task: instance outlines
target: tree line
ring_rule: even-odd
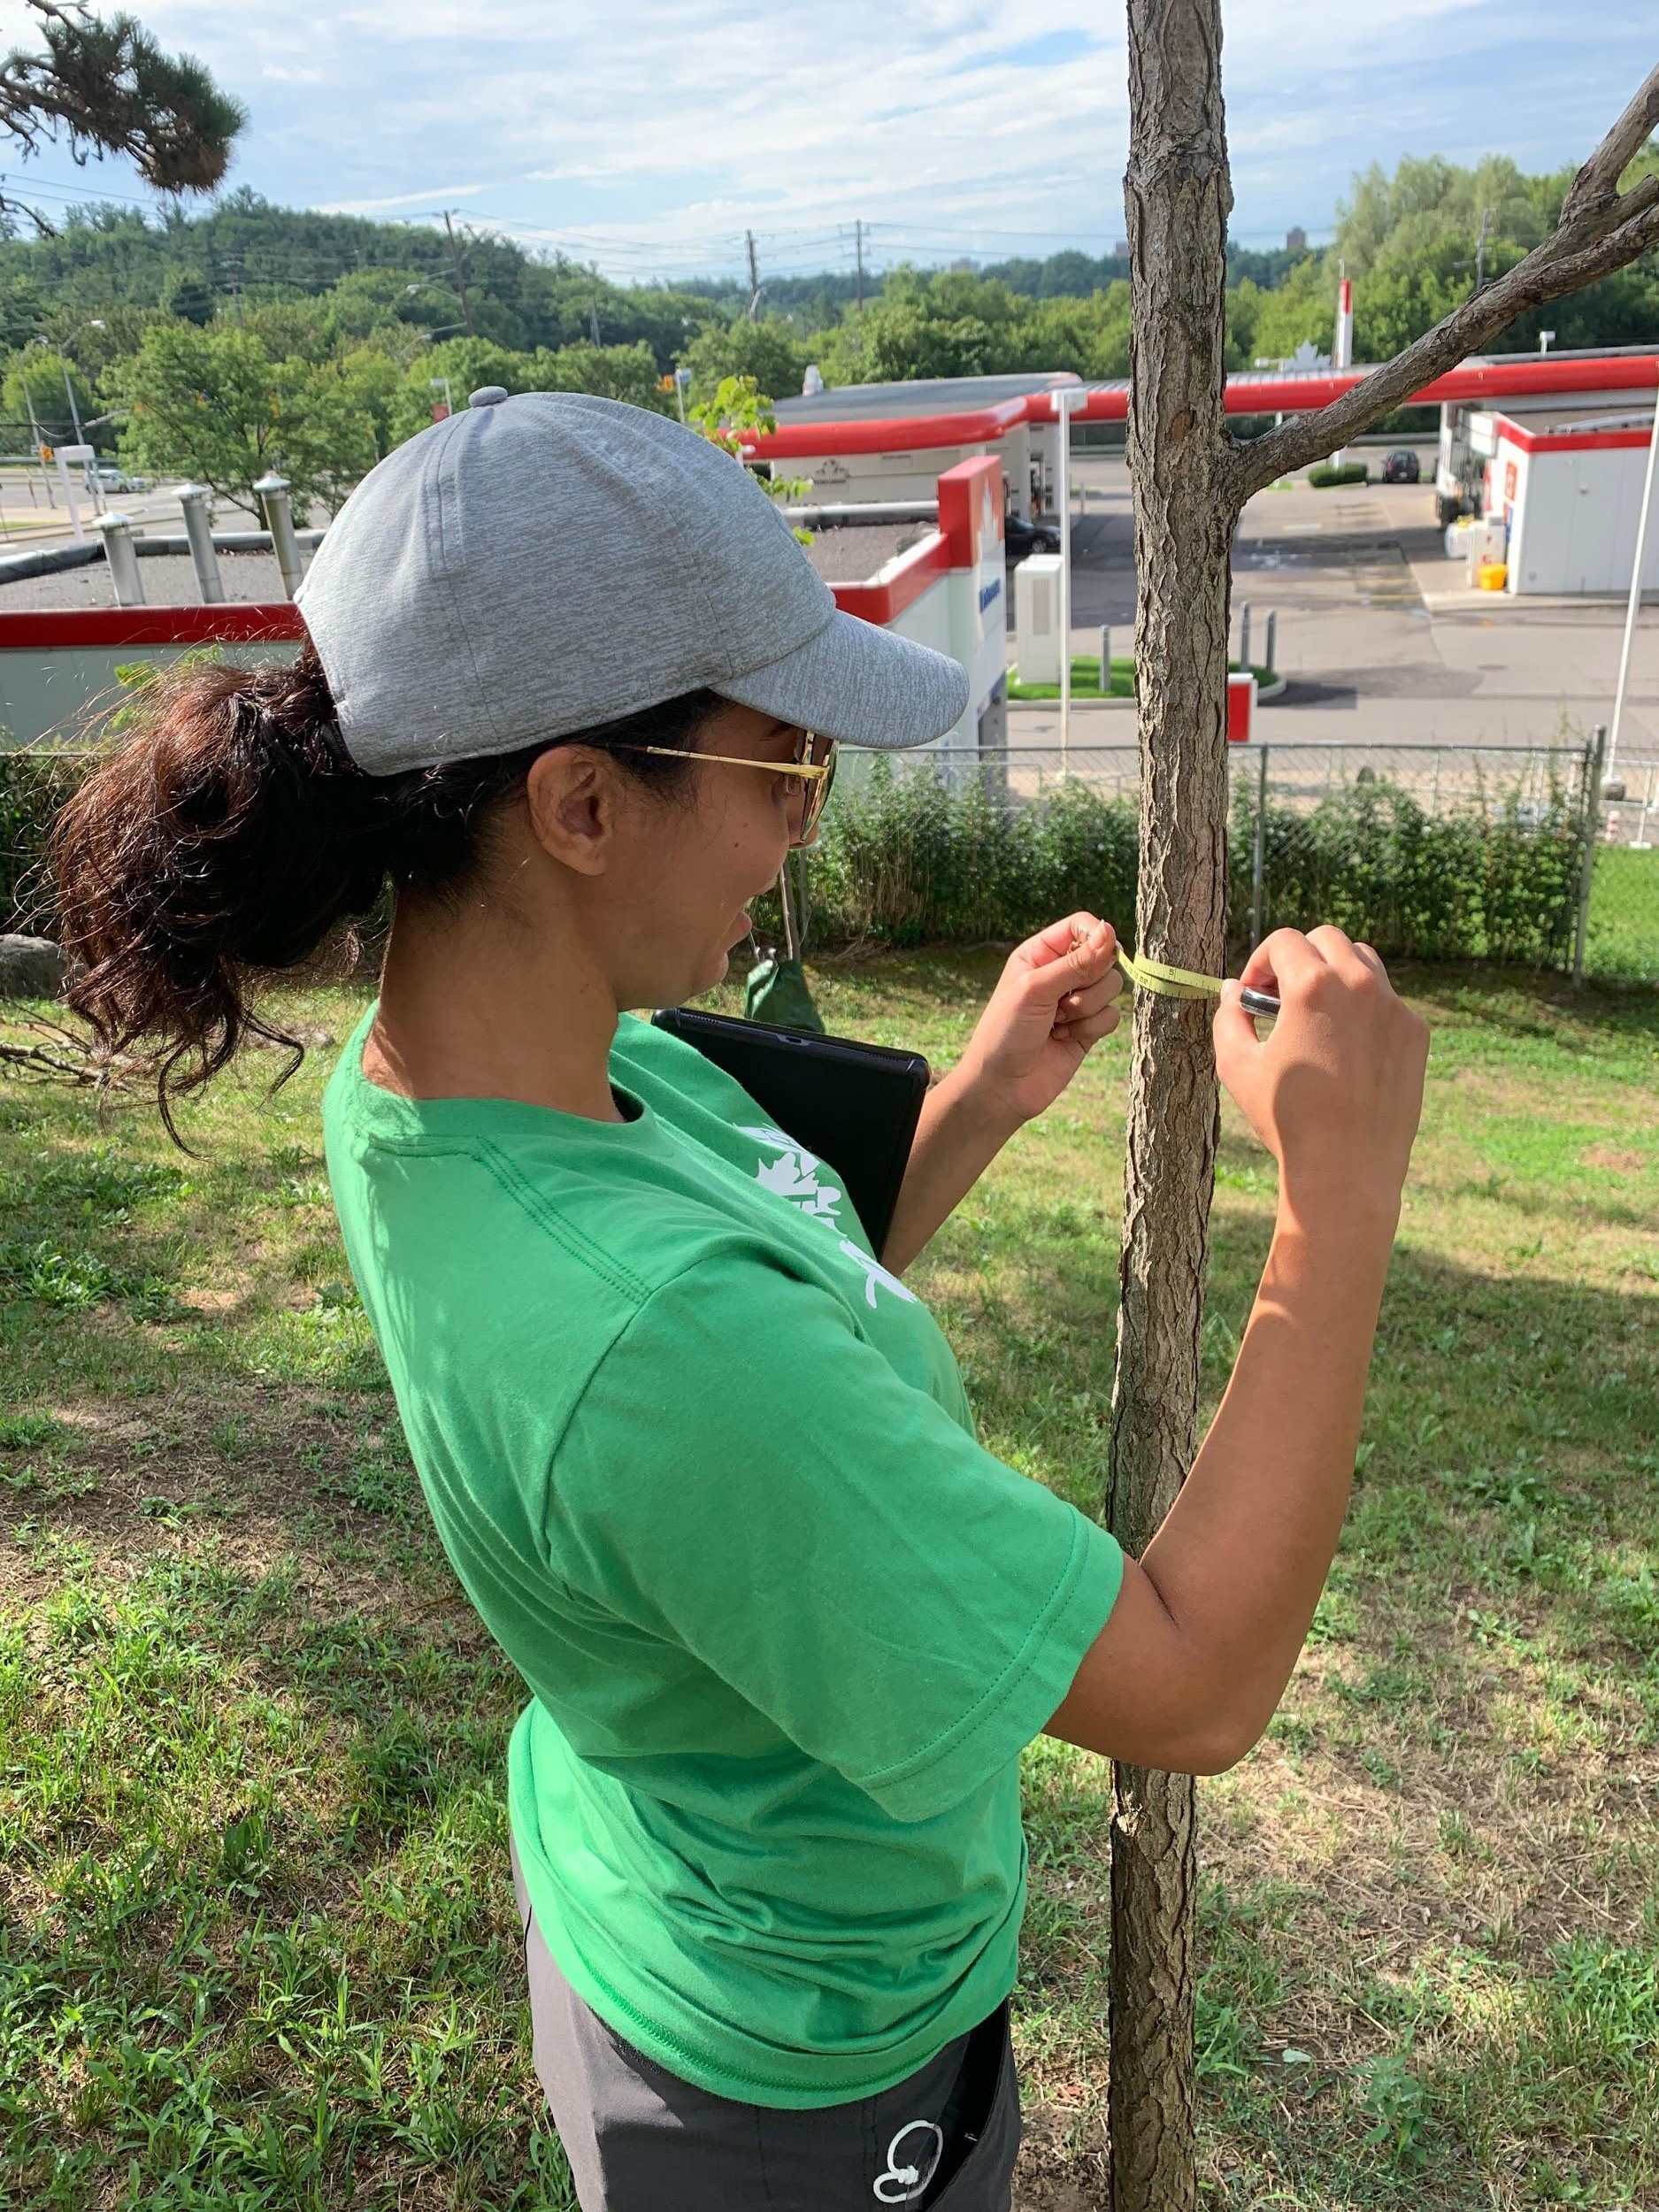
[[[745,291],[729,281],[618,286],[565,257],[536,257],[504,237],[274,207],[244,188],[195,217],[94,205],[47,237],[0,236],[0,396],[13,449],[72,434],[72,409],[100,447],[136,469],[191,474],[250,510],[253,481],[274,465],[290,476],[298,499],[332,508],[374,460],[480,385],[588,391],[672,412],[676,368],[689,376],[688,403],[709,398],[726,377],[747,377],[773,398],[798,390],[810,364],[831,384],[1063,369],[1093,380],[1128,374],[1131,291],[1122,259],[1073,252],[987,266],[872,273],[859,303],[837,273],[780,281],[751,320]],[[1432,157],[1356,176],[1327,250],[1228,254],[1226,363],[1234,370],[1329,344],[1339,265],[1356,280],[1356,358],[1386,359],[1518,261],[1552,227],[1570,177],[1529,175],[1495,156],[1468,169]],[[1560,348],[1659,340],[1659,258],[1651,254],[1578,296],[1517,319],[1502,342],[1530,349],[1548,327]],[[1659,169],[1651,147],[1633,173]]]

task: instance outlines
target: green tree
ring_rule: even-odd
[[[181,267],[171,273],[163,289],[160,303],[163,313],[200,326],[211,321],[219,303],[212,286],[203,273]]]
[[[322,298],[325,319],[330,335],[338,340],[360,340],[389,326],[416,331],[461,324],[463,318],[459,295],[408,265],[357,269],[340,279]]]
[[[725,378],[710,398],[694,406],[688,412],[688,425],[733,457],[742,466],[744,442],[755,432],[776,429],[776,419],[770,399],[759,391],[752,376]],[[764,472],[757,471],[757,478],[768,495],[780,502],[802,497],[811,489],[810,479],[781,477],[769,465]],[[797,528],[795,534],[803,544],[811,543],[811,534]]]
[[[689,396],[697,402],[709,398],[726,378],[752,378],[759,392],[777,398],[800,392],[810,355],[805,345],[787,324],[776,318],[763,318],[751,322],[745,315],[728,322],[707,322],[680,355],[680,365],[690,372]]]
[[[1293,355],[1308,342],[1328,352],[1333,340],[1337,298],[1335,273],[1322,255],[1298,263],[1279,288],[1255,293],[1250,357],[1275,360]]]
[[[273,467],[289,478],[296,514],[303,517],[315,501],[333,508],[378,457],[369,386],[340,362],[311,363],[298,357],[275,359],[254,333],[224,322],[206,329],[174,321],[151,327],[136,354],[112,371],[110,383],[129,412],[119,446],[124,459],[153,473],[188,474],[254,515],[259,511],[253,483]]]
[[[649,344],[642,342],[599,347],[579,342],[552,350],[540,349],[532,357],[532,381],[526,388],[591,393],[659,412],[674,412],[672,397],[663,395],[656,359]]]
[[[7,421],[26,426],[35,420],[49,442],[70,442],[73,437],[73,424],[65,384],[65,365],[55,346],[35,341],[16,350],[7,361],[0,398]],[[82,426],[103,411],[81,368],[71,359],[67,373]]]

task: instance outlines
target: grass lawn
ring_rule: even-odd
[[[1659,982],[1659,849],[1608,847],[1596,854],[1586,949],[1586,968],[1590,974]]]
[[[1110,657],[1108,688],[1102,692],[1099,653],[1073,655],[1071,665],[1072,698],[1078,700],[1106,696],[1127,699],[1134,697],[1135,665],[1132,656]],[[1015,670],[1008,680],[1008,697],[1017,701],[1058,701],[1060,695],[1060,683],[1021,682]],[[1273,671],[1253,664],[1251,671],[1256,676],[1262,689],[1279,680]],[[1240,664],[1229,661],[1230,672],[1239,672]]]
[[[257,1054],[186,1118],[198,1157],[173,1154],[142,1102],[0,1086],[0,2204],[103,2209],[568,2207],[558,2147],[538,2115],[507,1876],[502,1757],[520,1691],[471,1616],[433,1539],[336,1240],[319,1154],[318,1088],[362,996],[319,990],[296,1005],[319,1048],[286,1091],[263,1095],[274,1061]],[[1311,1645],[1267,1740],[1239,1770],[1202,1787],[1202,2159],[1210,2205],[1500,2212],[1551,2203],[1659,2205],[1659,994],[1569,996],[1556,979],[1412,977],[1436,1033],[1426,1122],[1385,1314],[1354,1514]],[[917,1271],[960,1355],[991,1447],[1088,1508],[1104,1479],[1125,1051],[1105,1046],[1057,1110],[1013,1143]],[[1044,1743],[1027,1760],[1033,1886],[1017,2022],[1030,2116],[1024,2212],[1074,2212],[1100,2201],[1108,1775],[1087,1757]],[[952,1057],[998,964],[978,951],[831,965],[816,979],[831,1026]],[[1205,1352],[1211,1390],[1224,1381],[1271,1219],[1271,1166],[1231,1117],[1225,1122]]]

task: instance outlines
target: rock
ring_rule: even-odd
[[[56,998],[61,994],[65,976],[65,958],[58,945],[48,939],[19,934],[0,934],[0,998]]]

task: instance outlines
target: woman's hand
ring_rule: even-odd
[[[958,1085],[972,1091],[977,1103],[1011,1128],[1035,1118],[1053,1103],[1069,1084],[1092,1045],[1117,1027],[1120,1016],[1115,1002],[1124,985],[1115,964],[1117,942],[1112,926],[1085,911],[1056,921],[1014,949],[955,1074]]]
[[[1306,934],[1287,928],[1272,933],[1251,954],[1240,984],[1226,984],[1214,1027],[1218,1076],[1280,1168],[1280,1204],[1296,1217],[1350,1230],[1362,1220],[1385,1219],[1392,1230],[1422,1109],[1429,1031],[1424,1020],[1397,997],[1376,951],[1326,925]],[[1242,987],[1275,988],[1282,1010],[1265,1039],[1239,1002]]]

